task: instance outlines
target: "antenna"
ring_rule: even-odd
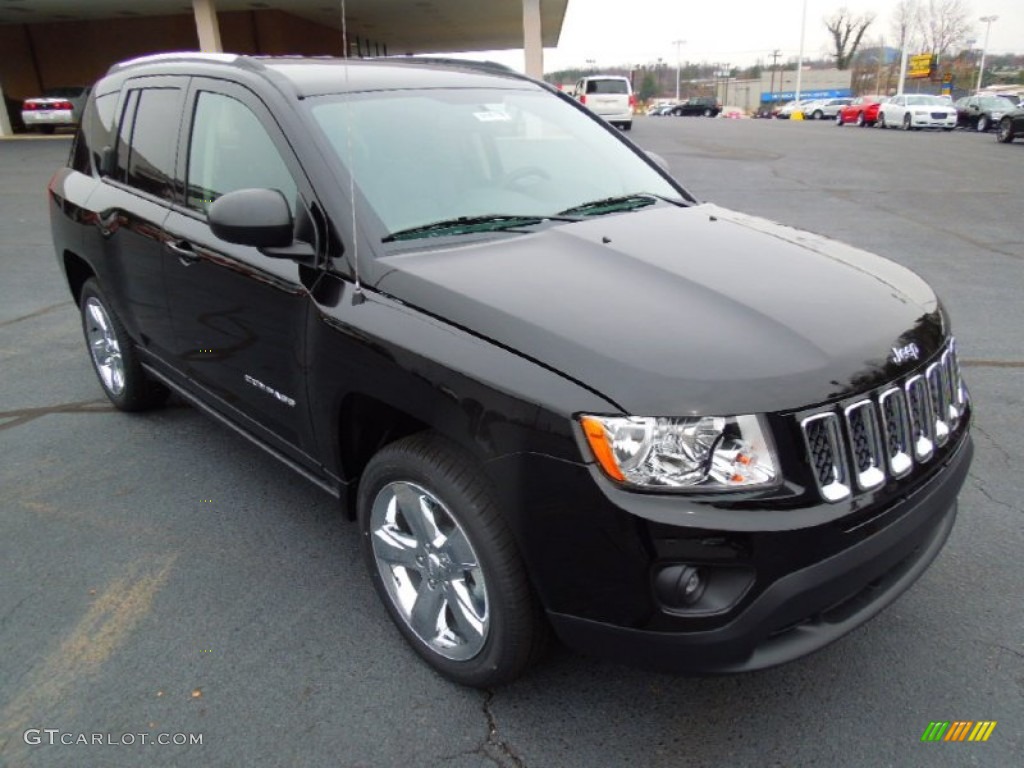
[[[341,14],[343,45],[343,56],[345,60],[344,76],[346,87],[346,142],[347,162],[349,173],[349,188],[352,217],[353,270],[354,282],[353,305],[358,306],[366,300],[362,288],[359,264],[359,239],[357,231],[356,201],[354,175],[352,131],[348,85],[349,81],[349,61],[350,53],[347,30],[347,16],[345,0],[341,0]]]

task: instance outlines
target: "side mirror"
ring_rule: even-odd
[[[294,238],[294,225],[290,209],[286,199],[280,191],[268,189],[242,189],[222,195],[210,205],[208,212],[208,223],[214,235],[227,242],[260,248],[283,248],[291,245]]]
[[[646,155],[660,168],[667,174],[672,175],[667,161],[663,157],[658,154],[651,151],[646,151]]]

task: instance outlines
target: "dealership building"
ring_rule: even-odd
[[[556,47],[569,0],[306,0],[0,0],[0,105],[0,135],[10,134],[18,121],[21,101],[52,88],[91,84],[117,61],[157,52],[191,50],[274,55],[322,55],[358,57],[523,48],[527,74],[540,78],[543,72],[543,47]]]

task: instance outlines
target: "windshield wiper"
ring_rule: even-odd
[[[641,192],[631,194],[604,198],[588,202],[559,211],[559,215],[572,214],[580,214],[588,216],[602,215],[608,213],[633,210],[653,204],[660,200],[680,206],[680,202],[652,193]]]
[[[427,237],[468,234],[482,232],[509,230],[536,225],[546,221],[579,221],[578,218],[559,215],[522,215],[492,214],[477,216],[461,216],[393,232],[382,239],[384,243]]]

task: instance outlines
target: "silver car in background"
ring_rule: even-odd
[[[75,86],[46,89],[41,97],[32,97],[23,101],[21,116],[26,129],[31,131],[37,129],[45,133],[53,133],[57,127],[74,127],[78,125],[90,90],[88,87]]]

